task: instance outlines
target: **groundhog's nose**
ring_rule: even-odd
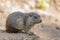
[[[41,23],[43,21],[41,20],[38,22]]]

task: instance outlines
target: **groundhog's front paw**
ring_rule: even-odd
[[[34,33],[32,32],[28,32],[29,35],[34,35]]]

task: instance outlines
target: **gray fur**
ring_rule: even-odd
[[[36,13],[32,12],[28,13],[17,12],[13,12],[13,13],[9,15],[6,21],[6,31],[10,33],[14,33],[23,32],[24,31],[26,33],[30,33],[29,30],[36,24],[41,23],[41,21],[42,21],[40,16]]]

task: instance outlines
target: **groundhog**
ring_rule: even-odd
[[[33,34],[33,32],[28,31],[36,24],[41,23],[42,19],[41,19],[40,15],[36,14],[38,13],[32,12],[26,13],[18,12],[14,12],[10,14],[10,16],[9,14],[7,19],[6,22],[6,31],[9,33],[16,33],[21,32],[31,34]]]

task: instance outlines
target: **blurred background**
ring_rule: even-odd
[[[38,35],[40,36],[39,37],[43,40],[60,40],[60,4],[60,0],[0,0],[0,28],[1,30],[5,30],[6,19],[10,13],[11,14],[13,12],[18,11],[26,13],[29,12],[37,12],[42,18],[42,23],[41,23],[37,25],[35,25],[34,29],[33,27],[33,32],[37,34]],[[59,31],[57,31],[58,29]],[[36,28],[36,26],[37,26],[37,27]],[[56,29],[57,29],[57,30],[56,31]],[[40,34],[38,34],[38,33],[39,33]]]

